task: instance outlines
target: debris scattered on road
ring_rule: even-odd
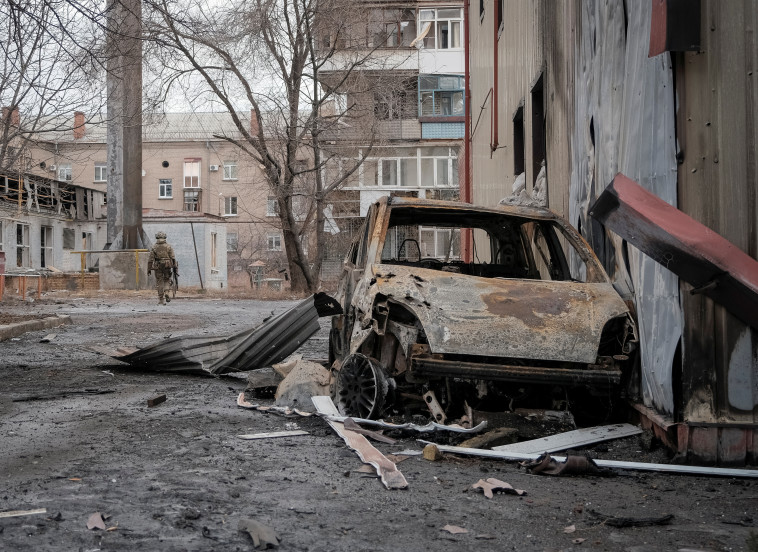
[[[442,460],[443,456],[439,449],[436,445],[432,444],[427,444],[423,450],[423,455],[424,459],[431,461],[437,461]]]
[[[445,525],[441,530],[447,532],[451,534],[465,534],[469,532],[467,529],[458,526],[450,525]]]
[[[516,489],[506,482],[493,478],[489,478],[485,480],[481,479],[476,483],[472,485],[472,489],[481,489],[486,497],[489,499],[493,498],[495,492],[499,492],[521,496],[526,495],[526,491],[520,489]]]
[[[280,406],[300,407],[307,410],[312,408],[311,397],[329,394],[330,372],[320,364],[304,360],[298,360],[279,384],[275,396],[275,405]]]
[[[267,439],[285,437],[300,436],[310,434],[306,431],[302,430],[287,430],[289,431],[269,432],[264,433],[250,434],[238,435],[237,437],[244,440],[250,440]]]
[[[576,529],[576,527],[575,525],[571,525],[564,528],[563,533],[568,534],[570,534],[575,533]]]
[[[41,509],[23,510],[19,510],[0,512],[0,518],[5,518],[25,516],[29,515],[42,514],[47,513],[46,507]]]
[[[53,333],[47,335],[40,340],[40,343],[48,343],[54,340],[57,336],[57,334]]]
[[[643,429],[629,424],[613,424],[580,429],[527,441],[491,447],[493,450],[526,453],[550,453],[589,445],[601,442],[641,434]]]
[[[287,417],[292,417],[296,416],[307,417],[314,415],[312,413],[288,407],[270,406],[255,404],[248,402],[245,398],[245,392],[238,394],[237,405],[242,408],[256,410],[263,412],[269,412]]]
[[[376,441],[388,444],[395,444],[396,440],[383,435],[381,433],[365,429],[361,427],[351,418],[346,418],[343,422],[344,427],[349,430],[371,438]]]
[[[427,406],[435,421],[442,424],[446,423],[446,416],[443,409],[439,403],[434,392],[430,390],[423,394],[423,398]]]
[[[620,517],[603,514],[593,510],[588,511],[594,517],[600,520],[602,524],[620,528],[629,527],[642,527],[662,525],[666,525],[670,524],[674,517],[673,513],[655,517]]]
[[[566,475],[583,475],[592,474],[594,475],[607,473],[607,470],[602,470],[588,454],[569,454],[563,462],[560,462],[546,453],[535,460],[521,463],[521,465],[534,474],[551,475],[561,476]]]
[[[168,397],[164,394],[162,394],[147,400],[147,403],[148,407],[153,407],[158,405],[166,401]]]
[[[577,539],[573,539],[572,542],[574,544],[581,544],[587,539],[583,538],[575,538]]]
[[[238,524],[238,530],[249,534],[253,541],[254,547],[257,549],[277,548],[282,540],[274,530],[270,527],[252,519],[241,519]]]
[[[514,428],[508,428],[504,427],[494,429],[485,433],[470,438],[462,442],[459,446],[470,448],[491,448],[498,451],[497,445],[501,445],[515,443],[518,438],[518,430]]]
[[[327,422],[343,439],[348,446],[356,452],[362,461],[375,467],[377,472],[386,488],[391,489],[404,489],[408,487],[407,481],[394,463],[387,458],[378,450],[372,446],[364,436],[349,430],[345,428],[343,423],[330,420],[326,418]],[[338,411],[331,398],[327,396],[312,397],[313,403],[319,413],[331,416],[337,415]]]
[[[703,476],[734,477],[758,479],[758,470],[750,469],[725,468],[653,463],[633,462],[595,459],[593,461],[597,467],[645,471],[651,471],[661,473],[673,473]],[[468,448],[437,444],[440,451],[450,453],[507,460],[524,461],[534,461],[541,458],[541,455]],[[556,456],[551,458],[557,462],[565,462],[566,458]],[[431,442],[419,439],[419,443],[428,444]]]
[[[87,523],[87,529],[91,530],[98,529],[105,531],[106,529],[103,516],[100,512],[95,512],[89,516]]]
[[[277,386],[281,383],[283,377],[271,367],[265,367],[249,371],[247,379],[248,384],[245,391],[255,398],[273,398],[275,394]]]

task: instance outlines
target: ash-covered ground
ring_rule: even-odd
[[[177,299],[165,307],[156,305],[152,295],[123,293],[87,298],[58,292],[31,303],[6,298],[0,307],[5,322],[16,316],[68,314],[73,325],[31,333],[0,344],[0,511],[47,508],[46,514],[0,519],[0,549],[10,551],[183,550],[253,550],[252,538],[238,530],[239,520],[252,518],[273,528],[281,538],[280,549],[309,551],[620,550],[635,552],[666,550],[758,550],[758,481],[620,471],[611,476],[548,477],[530,474],[513,462],[449,456],[435,463],[414,456],[397,464],[410,485],[406,491],[387,491],[376,478],[358,471],[362,462],[320,418],[291,419],[236,407],[236,397],[246,386],[245,377],[208,377],[135,371],[125,364],[88,350],[88,346],[143,346],[170,335],[229,335],[293,306],[296,301],[265,301],[225,298]],[[643,436],[605,443],[591,449],[594,456],[633,461],[668,462],[668,453]],[[674,514],[669,525],[620,528],[601,523],[592,513],[637,518]],[[471,488],[480,478],[495,477],[527,492],[524,496],[496,495],[491,500]],[[322,329],[299,351],[307,358],[326,359],[328,320],[323,320]],[[284,430],[292,424],[310,433],[305,436],[253,441],[240,440],[236,435]],[[395,445],[374,443],[385,455],[422,446],[409,435]],[[106,516],[106,531],[86,529],[89,516],[98,511]],[[168,401],[149,409],[147,399],[166,393]],[[450,524],[468,532],[454,535],[442,529]],[[57,335],[49,344],[39,340],[50,332]]]

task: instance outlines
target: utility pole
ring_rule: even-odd
[[[146,247],[148,242],[142,229],[142,59],[141,0],[108,0],[108,46],[109,54],[107,64],[107,146],[108,168],[107,195],[107,239],[111,249],[140,249]]]

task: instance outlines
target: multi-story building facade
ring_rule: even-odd
[[[464,54],[463,1],[398,1],[394,2],[365,2],[364,19],[352,25],[338,38],[332,37],[324,42],[338,51],[320,71],[320,80],[325,89],[335,94],[335,102],[343,107],[359,106],[359,110],[371,109],[378,125],[370,140],[365,135],[345,146],[344,157],[352,157],[351,162],[361,161],[359,168],[335,196],[334,218],[339,229],[352,230],[365,214],[370,204],[380,197],[391,194],[424,198],[453,199],[458,198],[459,182],[458,162],[464,130]],[[431,228],[421,246],[429,258],[442,254],[435,231]],[[326,255],[333,264],[341,263],[344,248],[337,247]],[[368,58],[372,61],[356,68],[349,60]],[[353,78],[344,80],[346,70],[353,72]],[[337,139],[350,140],[354,138],[337,135]]]

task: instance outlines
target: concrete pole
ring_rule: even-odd
[[[141,28],[141,0],[108,0],[108,42],[109,56],[107,66],[107,149],[108,159],[107,212],[108,218],[107,237],[111,249],[140,249],[147,245],[142,228],[142,51]]]

